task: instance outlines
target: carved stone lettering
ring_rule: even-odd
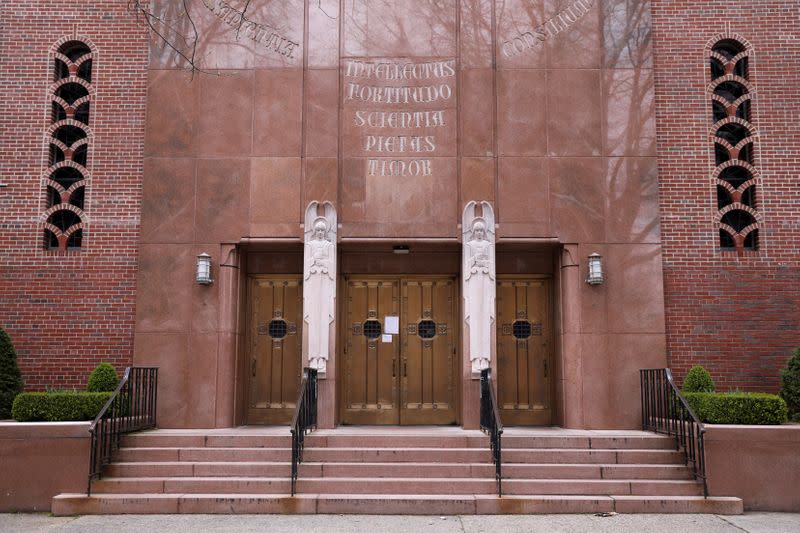
[[[577,0],[572,4],[565,8],[536,28],[518,34],[502,42],[501,49],[504,56],[508,58],[525,53],[536,52],[543,49],[545,42],[555,37],[559,34],[567,30],[588,13],[595,0]]]
[[[225,0],[202,0],[203,5],[233,30],[264,47],[269,51],[293,60],[293,54],[299,43],[293,41],[282,35],[276,30],[266,25],[257,23],[248,19],[246,14],[241,10],[234,7]]]
[[[365,156],[365,175],[384,177],[428,177],[434,175],[433,160],[438,154],[440,132],[451,130],[455,125],[455,100],[456,72],[454,59],[419,62],[395,59],[362,60],[349,58],[343,65],[343,95],[347,121],[351,121],[350,129],[356,132],[358,155]]]

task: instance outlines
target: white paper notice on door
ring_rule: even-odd
[[[383,334],[382,337],[382,342],[385,343],[392,343],[392,335],[390,334]]]
[[[384,333],[392,335],[393,334],[399,334],[399,316],[390,316],[386,315],[384,321]]]

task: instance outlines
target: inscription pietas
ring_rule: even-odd
[[[245,37],[263,46],[269,51],[293,59],[293,53],[299,44],[282,35],[276,30],[263,24],[257,23],[244,16],[243,11],[232,6],[226,0],[202,0],[204,6],[212,12],[228,26]]]
[[[453,102],[453,87],[455,79],[455,59],[428,62],[378,61],[347,60],[344,67],[344,105],[354,111],[346,118],[360,134],[360,152],[367,154],[366,173],[371,176],[431,176],[433,172],[432,157],[437,155],[437,131],[450,125]]]

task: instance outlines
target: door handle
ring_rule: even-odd
[[[544,377],[547,378],[548,376],[548,363],[546,359],[543,362]]]

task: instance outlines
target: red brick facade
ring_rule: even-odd
[[[779,386],[779,369],[784,366],[792,349],[800,345],[800,188],[797,169],[800,158],[796,109],[800,103],[800,76],[796,67],[800,58],[800,5],[781,1],[714,2],[653,0],[652,7],[657,113],[657,130],[668,350],[670,365],[679,378],[694,364],[702,364],[710,370],[719,388],[776,391]],[[755,149],[755,165],[762,175],[757,202],[762,218],[759,250],[740,257],[733,252],[720,252],[715,224],[716,192],[711,176],[714,168],[707,45],[721,36],[737,35],[751,45],[754,53],[750,68],[755,90],[752,119],[759,136]]]
[[[800,6],[793,2],[756,0],[725,2],[652,0],[652,19],[667,338],[670,365],[680,378],[693,363],[707,365],[721,388],[777,390],[779,370],[794,347],[800,345],[800,143],[797,139],[797,111],[800,104],[800,40]],[[14,339],[28,390],[82,386],[90,369],[102,360],[120,367],[130,364],[132,355],[148,61],[146,39],[141,27],[126,10],[126,0],[86,0],[70,4],[56,0],[11,1],[1,3],[0,66],[4,92],[0,105],[0,181],[8,186],[0,190],[0,323]],[[40,178],[45,167],[44,135],[51,115],[47,93],[53,77],[48,59],[52,46],[67,35],[87,36],[98,51],[92,80],[98,95],[92,104],[92,183],[85,203],[88,221],[82,249],[65,255],[43,250],[41,217],[45,200]],[[763,220],[758,251],[742,256],[718,250],[715,189],[711,176],[714,168],[707,52],[709,41],[722,34],[742,36],[754,49],[751,78],[756,90],[752,117],[759,134],[755,157],[761,176],[758,204]]]
[[[4,94],[0,104],[0,181],[8,186],[0,190],[0,244],[0,323],[14,340],[27,389],[82,388],[91,369],[103,360],[122,368],[132,360],[137,246],[141,192],[147,57],[146,37],[121,0],[97,0],[74,2],[39,0],[33,3],[13,1],[0,4],[3,31],[0,35],[0,70]],[[85,202],[86,217],[82,249],[64,254],[43,249],[44,236],[40,218],[46,207],[41,177],[48,166],[44,139],[47,127],[52,123],[48,90],[53,82],[53,66],[49,60],[54,45],[66,37],[88,40],[99,51],[93,61],[93,84],[97,96],[91,101],[90,125],[93,136],[88,165],[91,179]]]

